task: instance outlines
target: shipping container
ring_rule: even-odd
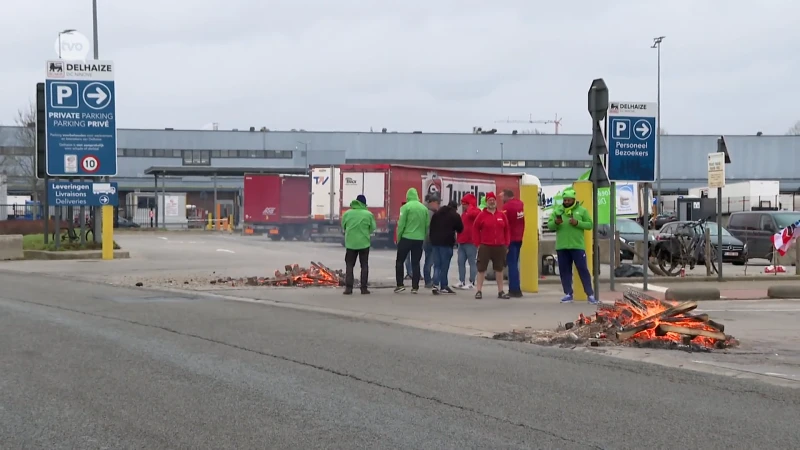
[[[373,245],[391,246],[394,242],[394,233],[399,217],[399,209],[405,201],[408,188],[416,188],[422,202],[427,194],[439,194],[443,204],[453,201],[459,203],[464,194],[471,193],[478,199],[490,192],[500,193],[505,189],[511,189],[518,198],[520,190],[521,174],[508,174],[452,170],[424,167],[385,164],[340,165],[341,205],[342,214],[349,209],[350,204],[359,195],[364,195],[367,200],[367,207],[375,216],[378,228],[373,239]]]

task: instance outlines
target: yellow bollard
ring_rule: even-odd
[[[539,209],[539,187],[535,185],[524,185],[520,187],[520,199],[524,205],[524,214],[526,227],[520,254],[520,264],[521,288],[523,292],[530,293],[538,293],[540,272],[539,263],[539,219],[538,215]]]
[[[215,229],[217,231],[219,231],[222,225],[221,220],[221,204],[217,203],[215,208],[216,212],[215,218],[216,216]]]
[[[207,230],[212,230],[213,228],[212,219],[213,221],[213,213],[208,213],[207,218],[208,221],[207,226]]]
[[[114,207],[110,205],[104,205],[102,208],[102,230],[101,228],[102,236],[101,242],[102,248],[102,260],[113,260],[114,256],[114,239],[113,234],[114,216]]]
[[[576,194],[576,201],[581,203],[583,207],[587,210],[594,223],[592,215],[593,210],[592,197],[592,190],[593,184],[589,181],[577,181],[572,184]],[[588,297],[584,289],[577,271],[573,264],[573,298],[577,301],[587,301]],[[592,229],[584,231],[587,262],[590,274],[593,274],[593,251],[594,247],[592,237],[593,239]]]

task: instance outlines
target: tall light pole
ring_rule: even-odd
[[[60,31],[58,34],[58,58],[61,59],[62,57],[62,46],[61,39],[62,35],[66,34],[70,34],[76,31],[75,29],[67,29]]]
[[[99,60],[98,27],[98,21],[97,0],[92,0],[92,10],[93,32],[93,56],[94,60]],[[93,222],[95,242],[100,244],[102,241],[102,208],[97,208],[96,206],[95,211],[94,224]],[[158,212],[158,197],[157,192],[155,192],[156,206],[156,215]],[[101,181],[106,182],[108,181],[108,177],[101,177]]]
[[[657,207],[657,213],[663,213],[663,210],[661,196],[661,155],[662,151],[661,142],[661,116],[660,112],[661,106],[661,99],[660,101],[661,89],[660,81],[661,75],[661,55],[660,51],[662,42],[666,36],[660,36],[653,39],[653,43],[651,47],[657,49],[657,133],[657,158],[656,175],[657,187],[656,191]],[[645,215],[647,218],[649,215]]]

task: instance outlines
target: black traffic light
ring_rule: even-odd
[[[601,78],[593,80],[593,81],[588,92],[588,111],[594,121],[600,121],[605,119],[607,113],[609,101],[609,96],[608,89],[603,79]]]

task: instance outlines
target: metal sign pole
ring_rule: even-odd
[[[723,258],[722,235],[722,227],[721,223],[722,217],[722,188],[717,188],[717,212],[716,216],[717,228],[717,247],[716,251],[717,261],[718,281],[723,281]]]
[[[615,291],[615,281],[616,257],[618,250],[617,251],[616,230],[616,183],[612,181],[610,188],[609,225],[610,270],[610,291]]]
[[[648,183],[643,183],[643,197],[642,202],[644,207],[643,212],[643,229],[644,231],[643,236],[644,242],[643,249],[643,254],[640,256],[642,260],[643,278],[643,290],[648,292],[648,274],[649,252],[649,216],[648,212],[649,200],[649,188]]]

